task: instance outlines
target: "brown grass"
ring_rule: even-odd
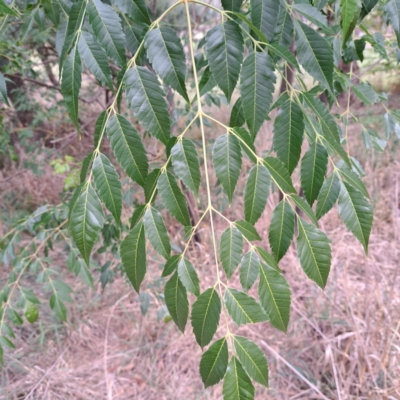
[[[335,399],[339,400],[362,399],[400,399],[400,313],[399,270],[400,251],[399,240],[400,215],[399,211],[400,163],[394,160],[397,149],[392,147],[384,156],[366,156],[362,161],[368,174],[367,183],[375,203],[375,220],[371,238],[369,256],[365,257],[361,246],[340,222],[336,208],[323,218],[320,226],[331,238],[333,251],[332,268],[327,287],[324,292],[306,278],[299,265],[293,245],[280,264],[292,289],[291,322],[286,336],[266,323],[238,328],[231,324],[231,329],[255,340],[265,352],[270,366],[270,390],[256,386],[257,399]],[[163,303],[154,295],[159,289],[148,289],[154,296],[148,313],[144,318],[140,313],[138,297],[120,277],[103,292],[97,285],[94,291],[65,273],[65,278],[74,288],[75,303],[69,306],[69,323],[61,326],[43,306],[40,322],[17,329],[17,349],[5,355],[6,367],[1,370],[0,395],[1,399],[125,399],[152,400],[221,399],[221,385],[204,390],[198,371],[201,350],[194,340],[189,323],[185,335],[180,334],[173,323],[157,322],[157,310]],[[203,241],[189,252],[201,275],[202,291],[214,283],[215,273],[210,233],[206,221],[201,228]],[[266,212],[257,225],[265,247],[271,211],[277,203],[277,194],[271,194]],[[149,275],[144,283],[151,284],[160,274],[161,259],[149,249]],[[238,194],[233,207],[223,212],[231,218],[241,219],[243,207]],[[180,244],[181,232],[173,219],[165,217],[171,229],[173,242]],[[358,130],[351,129],[353,144],[357,150]],[[218,235],[225,227],[223,221],[217,220]],[[215,337],[223,336],[225,329],[222,323]],[[243,191],[244,174],[237,192]],[[263,134],[270,132],[271,126],[266,124]],[[60,256],[59,265],[66,261]]]

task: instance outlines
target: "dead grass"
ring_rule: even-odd
[[[257,399],[335,399],[339,400],[362,399],[400,399],[400,316],[399,267],[400,254],[399,237],[400,215],[399,211],[400,165],[393,154],[399,149],[391,149],[388,153],[373,159],[369,156],[363,160],[368,174],[367,182],[375,202],[375,220],[371,238],[369,256],[365,257],[361,246],[343,226],[335,209],[322,219],[321,226],[332,240],[333,256],[331,273],[326,290],[322,291],[306,278],[299,265],[294,245],[280,264],[292,289],[291,322],[286,336],[266,323],[238,328],[231,324],[232,330],[254,339],[264,350],[270,365],[270,390],[256,386]],[[0,373],[0,399],[123,399],[152,400],[221,399],[221,386],[204,390],[198,371],[201,350],[196,343],[188,323],[185,335],[181,335],[172,323],[157,322],[157,309],[163,303],[154,296],[148,315],[141,316],[137,295],[120,279],[101,292],[100,287],[92,291],[66,273],[65,277],[74,288],[75,303],[69,307],[70,317],[67,325],[60,325],[43,306],[42,321],[17,329],[17,350],[5,354],[6,367]],[[215,271],[210,234],[206,221],[201,230],[203,241],[189,252],[202,276],[203,290],[213,284]],[[262,237],[266,238],[272,210],[277,203],[277,194],[271,194],[269,206],[257,226]],[[145,281],[150,285],[159,275],[160,259],[150,251],[149,277]],[[233,208],[224,211],[229,217],[241,219],[243,206],[238,195]],[[181,235],[174,220],[167,217],[166,221],[175,233],[171,235],[173,241],[179,244]],[[222,323],[215,337],[221,337],[225,331]],[[226,227],[218,220],[217,229],[219,233]],[[243,189],[244,176],[238,191]],[[270,125],[262,128],[270,132]]]

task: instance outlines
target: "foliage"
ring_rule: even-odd
[[[1,2],[0,11],[4,16],[2,30],[9,19],[34,20],[44,28],[52,23],[56,29],[55,41],[58,51],[62,95],[73,124],[80,131],[80,95],[84,66],[113,93],[111,105],[99,115],[94,134],[94,147],[83,163],[81,178],[67,207],[43,208],[17,225],[2,241],[2,262],[12,266],[9,279],[1,293],[0,346],[13,347],[14,334],[10,322],[18,326],[23,320],[11,301],[15,289],[21,294],[18,306],[24,308],[25,318],[32,323],[38,318],[38,298],[19,282],[27,271],[37,274],[37,279],[51,295],[48,303],[61,320],[68,318],[65,302],[71,301],[71,288],[55,276],[48,267],[54,261],[47,255],[54,241],[62,237],[70,252],[68,267],[92,286],[91,253],[102,234],[104,244],[98,251],[108,250],[120,256],[123,268],[134,289],[139,293],[147,270],[146,240],[166,260],[162,276],[166,278],[164,296],[169,315],[183,333],[190,318],[197,343],[205,350],[200,362],[200,374],[206,387],[223,380],[224,399],[253,399],[255,391],[252,380],[268,387],[268,364],[260,348],[247,338],[235,335],[229,322],[223,336],[218,329],[221,314],[238,325],[269,322],[276,328],[286,333],[290,314],[290,288],[278,264],[287,251],[297,231],[296,245],[300,264],[307,276],[323,289],[329,276],[331,257],[330,239],[319,227],[318,220],[338,202],[340,218],[367,251],[373,219],[373,208],[362,180],[358,162],[347,151],[347,126],[353,117],[349,107],[352,92],[366,104],[387,100],[369,85],[357,83],[352,73],[347,74],[340,69],[342,62],[362,60],[366,41],[382,56],[386,58],[386,48],[398,49],[400,34],[398,0],[377,6],[396,32],[398,43],[383,43],[363,25],[363,19],[377,3],[362,4],[354,0],[287,3],[279,0],[222,1],[223,9],[195,0],[177,1],[157,16],[153,16],[143,0],[115,0],[110,4],[97,0],[79,0],[75,2],[47,1],[27,5]],[[188,250],[203,221],[210,227],[215,258],[215,284],[204,291],[195,266],[188,258]],[[244,195],[244,220],[231,221],[221,211],[211,193],[211,179],[214,172],[230,204],[234,201],[236,185],[243,172],[244,156],[254,165],[247,173]],[[129,229],[123,217],[123,184],[113,163],[101,150],[106,137],[118,163],[137,188],[142,188],[145,202],[136,205]],[[269,229],[270,253],[254,244],[260,237],[254,225],[263,213],[271,190],[280,192],[281,200],[273,212]],[[191,7],[209,7],[222,17],[199,43],[194,43]],[[230,105],[238,85],[240,97],[234,102],[229,127],[205,111],[203,102],[219,104],[220,98],[212,91],[217,85]],[[183,249],[173,244],[156,197],[184,228],[185,243]],[[275,107],[279,109],[273,125],[273,145],[267,155],[256,151],[255,140],[265,140],[259,129]],[[175,110],[186,115],[186,128],[174,136],[171,128],[174,123],[166,93],[169,86],[185,105]],[[186,16],[187,56],[179,33],[163,23],[171,11],[181,6]],[[142,131],[156,138],[166,149],[161,167],[151,164]],[[399,134],[400,112],[387,110],[385,117],[386,141],[393,134]],[[188,204],[186,187],[198,198],[201,215],[197,221],[192,220]],[[362,136],[369,146],[384,148],[383,139],[366,127]],[[210,147],[205,126],[221,126],[225,130]],[[343,115],[334,115],[331,108],[342,94],[347,100],[347,109]],[[18,242],[23,231],[29,231],[36,240],[18,253]],[[186,135],[196,123],[201,129],[201,147]],[[278,76],[287,84],[275,105],[273,98]],[[217,217],[228,224],[220,238],[216,237],[214,222]],[[0,97],[9,106],[5,76],[0,75]],[[300,171],[301,198],[291,178],[297,167]],[[109,265],[102,266],[102,285],[110,281]],[[135,117],[135,125],[123,115],[125,102]],[[356,25],[365,33],[361,39],[352,40]],[[258,301],[249,291],[258,279]],[[66,169],[62,159],[52,164],[56,170]],[[296,69],[294,84],[288,80],[287,71]],[[234,274],[238,274],[242,291],[234,287]],[[308,149],[301,159],[303,142]],[[204,186],[206,197],[198,190]]]

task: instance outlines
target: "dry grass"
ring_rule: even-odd
[[[335,209],[322,219],[321,226],[332,240],[333,256],[331,273],[326,290],[322,291],[306,278],[300,267],[293,245],[280,264],[292,288],[291,322],[286,336],[266,323],[237,329],[232,323],[231,330],[254,339],[264,350],[270,365],[270,390],[257,386],[257,399],[335,399],[339,400],[362,399],[400,399],[400,322],[399,261],[400,214],[399,210],[400,164],[389,159],[393,149],[382,157],[363,159],[368,175],[368,185],[375,203],[375,221],[371,237],[369,257],[365,257],[361,246],[344,227]],[[196,343],[188,324],[185,335],[181,335],[172,323],[157,322],[157,309],[162,303],[154,297],[148,315],[143,317],[140,312],[137,295],[120,278],[102,292],[99,287],[95,292],[65,274],[75,291],[75,303],[69,307],[70,316],[68,325],[59,325],[50,313],[43,311],[42,322],[17,329],[17,350],[5,354],[6,367],[1,370],[0,393],[1,399],[125,399],[152,400],[221,399],[221,386],[204,390],[198,371],[201,350]],[[210,236],[206,221],[201,230],[203,241],[190,251],[202,277],[203,290],[213,284],[215,270]],[[257,225],[262,237],[266,238],[271,212],[277,201],[277,193],[270,196],[269,207]],[[160,259],[152,253],[147,284],[159,276]],[[232,218],[242,219],[242,204],[237,199],[234,206],[224,212]],[[167,217],[167,222],[176,232],[171,238],[179,244],[180,234],[174,221]],[[217,222],[218,234],[225,228],[222,220]],[[221,325],[216,336],[223,336],[225,328]],[[239,187],[243,189],[244,177]],[[270,131],[268,124],[264,129]]]

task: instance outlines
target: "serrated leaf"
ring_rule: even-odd
[[[235,221],[235,225],[237,228],[248,241],[255,241],[262,240],[254,226],[249,222],[245,220],[237,220],[239,221]]]
[[[90,253],[94,245],[103,226],[104,222],[103,210],[99,199],[90,182],[81,193],[74,204],[69,217],[69,228],[73,239],[87,265],[89,266]]]
[[[68,21],[61,49],[59,65],[60,72],[61,72],[67,55],[71,49],[74,45],[77,37],[77,33],[81,26],[86,12],[87,1],[83,0],[79,0],[73,4],[68,14]],[[60,31],[59,39],[62,32]]]
[[[285,5],[285,7],[280,7],[280,11],[272,40],[272,43],[276,43],[288,49],[292,46],[293,29],[294,29],[292,20],[288,9]]]
[[[125,43],[125,36],[122,30],[121,21],[118,15],[111,6],[99,0],[92,0],[88,2],[88,8],[89,22],[92,27],[95,36],[104,49],[106,53],[115,63],[121,67],[126,66]]]
[[[195,335],[197,343],[203,348],[210,343],[217,329],[219,323],[221,310],[221,302],[215,287],[206,290],[198,297],[192,307],[191,320],[193,331]]]
[[[297,20],[294,25],[296,36],[296,46],[298,59],[303,68],[326,89],[332,93],[333,73],[334,62],[333,57],[333,53],[329,44],[317,31]]]
[[[145,201],[146,203],[153,202],[155,201],[157,193],[157,184],[161,171],[158,167],[148,174],[144,185]]]
[[[318,226],[318,221],[314,212],[309,204],[301,197],[297,195],[290,195],[291,198],[299,210],[303,212],[311,221],[315,226]]]
[[[78,108],[79,92],[81,87],[82,73],[82,65],[77,46],[75,46],[71,51],[64,63],[61,78],[61,92],[64,98],[70,116],[79,133]]]
[[[97,120],[96,121],[94,133],[94,148],[97,148],[99,144],[100,138],[101,140],[104,135],[104,134],[108,120],[108,115],[106,111],[103,111],[99,116]]]
[[[178,185],[174,176],[169,172],[165,172],[160,175],[158,179],[157,188],[160,194],[164,204],[172,215],[184,226],[190,226],[191,224],[188,208],[187,202],[185,197]]]
[[[205,49],[211,71],[218,85],[224,93],[229,102],[238,80],[243,56],[243,39],[240,27],[233,21],[228,21],[214,27],[207,33]]]
[[[369,84],[365,83],[362,83],[357,85],[353,85],[352,88],[357,97],[366,105],[372,105],[377,102],[379,102],[379,97],[377,93],[375,91]]]
[[[263,161],[265,166],[267,167],[274,181],[278,186],[281,190],[287,193],[297,193],[293,186],[291,178],[284,164],[279,160],[273,157],[265,157]]]
[[[252,23],[264,34],[268,42],[273,38],[275,28],[277,24],[280,6],[279,0],[250,0],[250,15]]]
[[[342,38],[342,47],[344,46],[352,34],[355,27],[360,13],[359,0],[340,0],[341,12],[341,16]]]
[[[243,0],[221,0],[221,4],[222,4],[224,10],[230,11],[239,12],[242,4]]]
[[[241,149],[239,140],[232,134],[225,134],[218,137],[213,146],[212,159],[215,172],[218,178],[226,192],[230,203],[232,203],[233,193],[239,177],[242,165]]]
[[[310,205],[316,200],[324,180],[327,168],[328,158],[328,154],[324,146],[314,141],[306,152],[301,162],[300,176],[301,180],[301,185],[304,191],[305,197]]]
[[[176,255],[171,256],[168,260],[165,265],[162,273],[162,277],[165,277],[169,275],[174,272],[177,268],[178,264],[181,259],[181,255],[180,254],[176,254]]]
[[[338,205],[340,217],[347,227],[360,242],[363,246],[366,254],[368,253],[368,243],[373,221],[373,208],[365,198],[362,193],[346,182],[342,182]]]
[[[297,239],[297,251],[301,266],[309,278],[314,281],[323,289],[326,284],[330,269],[331,259],[330,239],[321,231],[314,226],[308,223],[299,217],[297,220],[299,233]]]
[[[93,160],[94,152],[91,152],[86,156],[82,162],[82,167],[80,173],[80,183],[82,184],[86,179],[87,173],[91,165]]]
[[[362,6],[359,19],[360,21],[368,15],[376,5],[378,2],[378,0],[362,0]]]
[[[240,127],[244,125],[245,121],[244,113],[242,105],[242,99],[243,98],[239,97],[232,108],[231,113],[230,119],[229,126],[233,128],[236,127]]]
[[[253,400],[255,390],[253,385],[250,379],[240,363],[237,359],[233,356],[229,364],[224,378],[223,387],[223,396],[224,400]]]
[[[293,4],[293,8],[300,14],[306,18],[324,31],[327,32],[331,32],[331,29],[329,27],[327,19],[321,12],[318,8],[312,6],[312,5],[305,3],[299,4]]]
[[[315,98],[312,94],[308,93],[303,93],[302,96],[305,101],[307,105],[315,114],[318,118],[322,128],[322,132],[323,137],[326,141],[338,154],[346,163],[346,164],[351,165],[348,155],[340,145],[340,138],[337,124],[336,123],[326,107],[319,99]]]
[[[171,150],[171,158],[173,167],[176,174],[189,189],[194,193],[197,198],[198,194],[198,190],[201,182],[200,165],[195,144],[190,140],[184,139],[176,143]]]
[[[259,299],[261,304],[269,316],[270,322],[274,327],[286,333],[289,321],[290,313],[291,294],[289,285],[280,271],[273,267],[262,261],[260,264],[260,282],[258,288]]]
[[[89,70],[93,73],[97,80],[105,84],[113,91],[112,77],[106,54],[99,44],[90,33],[83,31],[79,38],[78,47],[80,55],[84,63]]]
[[[3,74],[0,73],[0,100],[9,106],[10,106],[9,101],[8,103],[7,91],[6,82],[4,77]]]
[[[122,187],[117,173],[114,167],[106,156],[102,154],[99,154],[94,161],[93,166],[94,183],[99,193],[100,198],[104,203],[109,211],[110,211],[119,225],[120,222],[121,213],[122,207]]]
[[[275,43],[271,43],[266,45],[266,46],[273,54],[274,55],[286,61],[290,64],[292,64],[295,68],[300,69],[299,65],[293,53],[285,47],[279,44]]]
[[[6,14],[11,15],[15,17],[18,17],[18,14],[11,8],[8,5],[4,0],[0,0],[0,14]],[[14,4],[13,2],[12,5]]]
[[[269,242],[275,258],[278,262],[286,253],[294,236],[294,212],[291,206],[286,201],[282,200],[274,210],[272,215],[269,230]]]
[[[187,290],[197,296],[201,295],[200,294],[199,278],[198,277],[195,269],[191,262],[185,258],[181,258],[181,260],[179,261],[177,269],[179,278],[182,283]]]
[[[132,229],[140,220],[143,217],[146,210],[146,205],[137,205],[130,219],[130,229]]]
[[[140,222],[132,229],[121,244],[120,251],[121,258],[123,267],[128,278],[132,284],[135,290],[139,293],[140,287],[146,273],[147,266],[146,259],[146,248],[144,226],[143,222]]]
[[[284,164],[290,175],[292,174],[300,159],[304,128],[303,114],[300,107],[289,99],[281,107],[275,119],[274,124],[273,148],[279,158]]]
[[[252,341],[242,336],[233,335],[235,348],[238,357],[242,365],[252,379],[268,388],[268,364],[264,354],[262,350]]]
[[[339,174],[352,186],[359,191],[367,198],[369,198],[369,194],[364,184],[360,178],[356,173],[341,162],[340,161],[337,165],[337,166],[339,170]]]
[[[211,345],[207,351],[203,353],[200,363],[200,374],[205,387],[208,387],[214,385],[220,381],[224,376],[226,372],[228,364],[228,347],[226,337],[218,340]]]
[[[264,121],[270,107],[272,100],[276,78],[271,60],[268,54],[260,52],[253,52],[244,60],[240,77],[241,84],[240,89],[243,110],[246,122],[252,136],[255,137]]]
[[[145,0],[113,0],[113,4],[115,4],[120,11],[125,14],[129,17],[136,23],[145,22],[143,23],[150,24],[150,19],[147,7]]]
[[[139,66],[135,66],[128,70],[125,77],[127,88],[126,96],[130,106],[138,119],[140,124],[154,136],[166,145],[170,137],[171,123],[164,92],[156,76],[146,68]]]
[[[149,207],[146,211],[144,216],[144,220],[145,232],[147,237],[154,248],[160,255],[167,259],[170,257],[171,248],[169,236],[162,217],[160,213],[155,209],[153,207]]]
[[[260,164],[256,164],[250,171],[246,183],[244,194],[244,214],[247,221],[254,225],[262,215],[266,205],[269,193],[269,189],[271,180],[269,171],[266,167]]]
[[[246,293],[252,286],[256,280],[258,276],[259,272],[259,258],[257,254],[254,250],[251,250],[245,254],[242,259],[240,265],[240,281],[243,288]]]
[[[115,113],[107,123],[107,129],[108,137],[110,141],[111,147],[118,161],[129,177],[138,183],[143,186],[147,177],[148,167],[148,161],[146,152],[139,134],[130,122],[121,115]]]
[[[241,127],[234,127],[232,131],[231,132],[239,139],[242,150],[246,153],[250,160],[254,162],[255,163],[257,163],[256,152],[253,140],[252,138],[245,128]]]
[[[244,324],[261,322],[268,321],[268,317],[267,315],[259,303],[252,297],[242,292],[232,288],[226,288],[224,300],[227,309],[229,314],[237,325],[240,326]]]
[[[336,174],[332,173],[324,182],[320,191],[317,199],[316,216],[319,219],[329,211],[333,206],[336,202],[338,198],[340,190],[340,183],[338,178]]]
[[[209,67],[210,66],[207,66],[204,71],[199,82],[200,96],[202,96],[212,90],[217,84],[213,76]]]
[[[188,304],[187,293],[185,288],[180,281],[177,272],[175,272],[166,284],[164,292],[165,298],[165,302],[170,315],[177,326],[182,333],[184,332],[188,316]]]
[[[147,55],[155,71],[163,80],[166,84],[170,86],[183,96],[186,101],[189,102],[185,83],[186,67],[186,62],[185,55],[182,44],[175,30],[169,27],[161,26],[161,27],[151,30],[145,35],[145,46],[147,50]]]
[[[386,10],[392,26],[395,32],[397,37],[398,47],[400,47],[400,0],[391,0],[386,4],[385,8]]]
[[[140,44],[144,38],[149,27],[146,23],[141,22],[132,24],[125,16],[123,16],[124,22],[125,20],[124,27],[124,31],[126,38],[126,46],[129,51],[133,54],[135,54],[139,48]],[[144,52],[140,52],[137,58],[138,61],[142,59],[144,55]]]
[[[240,262],[242,254],[243,248],[243,241],[242,236],[238,229],[231,227],[229,227],[222,233],[220,243],[220,256],[221,262],[226,274],[229,280],[236,269]]]

